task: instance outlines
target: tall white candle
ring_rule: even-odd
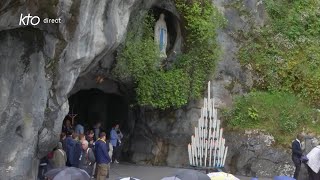
[[[209,100],[208,104],[209,103],[208,107],[209,115],[210,119],[212,116],[212,102],[210,98]]]
[[[199,166],[198,161],[198,156],[196,155],[195,159],[196,165],[197,166]],[[196,154],[199,154],[198,153],[198,149],[196,147]]]
[[[212,130],[213,129],[209,128],[208,135],[208,139],[209,141],[212,137],[211,138],[212,134]]]
[[[205,154],[204,159],[205,157],[204,163],[205,168],[207,165],[207,151],[208,147],[207,149],[208,143],[207,139],[205,142],[206,146],[205,144]]]
[[[221,128],[219,138],[219,149],[220,153],[219,151],[219,157],[218,158],[221,158],[221,153],[222,145],[221,146],[222,138],[223,128]],[[221,159],[220,159],[219,164],[221,161]]]
[[[208,98],[210,98],[210,80],[208,83]]]
[[[209,151],[209,167],[211,167],[212,159],[212,139],[210,140]]]
[[[228,147],[226,147],[224,154],[224,156],[222,165],[224,168],[225,163],[228,150]]]
[[[214,118],[217,120],[218,120],[217,113],[217,109],[215,109],[215,114]]]
[[[225,139],[223,138],[222,142],[222,146],[221,159],[221,167],[223,167],[223,162],[225,151]]]
[[[204,98],[204,106],[203,109],[204,107],[203,113],[204,111],[204,117],[207,117],[207,98]]]
[[[216,130],[217,128],[216,134],[217,132],[216,137],[218,138],[220,134],[219,131],[220,133],[220,120],[217,120],[217,125]]]
[[[192,145],[188,144],[188,150],[189,160],[189,164],[192,165],[192,164],[191,155],[192,157],[191,152],[191,146]]]
[[[212,100],[212,107],[213,117],[215,113],[215,103],[213,102],[215,102],[213,97]]]
[[[216,167],[216,152],[217,146],[215,143],[213,155],[214,159],[213,163],[213,167]]]

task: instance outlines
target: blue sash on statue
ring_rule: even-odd
[[[166,31],[162,28],[160,28],[160,44],[159,45],[160,51],[162,51],[164,46],[164,31]]]

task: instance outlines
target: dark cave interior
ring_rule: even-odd
[[[102,125],[102,130],[109,132],[109,131],[114,123],[118,123],[122,126],[128,119],[128,112],[129,110],[128,103],[125,97],[117,94],[112,94],[106,93],[98,89],[91,89],[87,90],[81,90],[74,94],[69,97],[69,114],[78,114],[75,118],[75,122],[78,122],[84,126],[86,130],[91,129],[96,122],[100,121]]]

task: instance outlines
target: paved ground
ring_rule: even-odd
[[[159,180],[165,176],[169,176],[176,172],[178,170],[177,168],[163,167],[158,167],[152,166],[154,167],[146,166],[139,166],[131,164],[111,164],[110,176],[109,180],[115,180],[116,178],[123,177],[135,177],[142,180]],[[236,176],[240,179],[243,180],[249,180],[252,178],[240,176]],[[271,180],[273,179],[267,178],[259,178],[259,180]]]

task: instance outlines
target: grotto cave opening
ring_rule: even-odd
[[[81,90],[77,92],[69,97],[69,114],[77,114],[74,120],[78,122],[84,126],[85,130],[88,130],[92,128],[96,122],[101,122],[102,130],[108,132],[110,131],[114,123],[119,123],[121,127],[128,119],[128,113],[129,109],[127,100],[125,97],[118,94],[110,93],[106,93],[101,90],[96,88],[85,90]]]

